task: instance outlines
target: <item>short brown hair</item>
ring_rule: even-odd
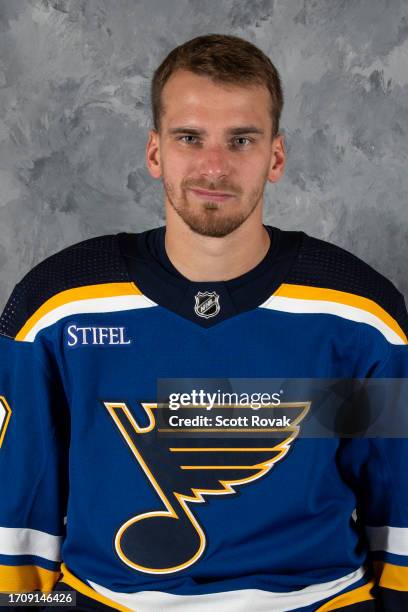
[[[188,70],[196,74],[210,77],[214,82],[221,83],[244,84],[257,84],[265,86],[270,91],[271,99],[272,138],[278,133],[280,117],[283,105],[283,93],[279,73],[271,61],[261,50],[251,43],[241,38],[231,35],[209,34],[194,38],[173,49],[164,60],[154,73],[151,85],[151,99],[154,128],[160,132],[160,122],[163,111],[162,96],[163,87],[171,75],[178,69]]]

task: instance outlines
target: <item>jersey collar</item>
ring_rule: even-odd
[[[271,226],[265,226],[271,238],[271,244],[264,258],[253,268],[242,275],[226,281],[216,281],[194,282],[184,277],[173,265],[167,255],[165,247],[165,226],[138,233],[122,233],[117,235],[121,254],[125,261],[129,276],[144,295],[159,305],[203,327],[211,327],[236,315],[256,308],[272,295],[284,280],[297,257],[303,232],[286,232]]]

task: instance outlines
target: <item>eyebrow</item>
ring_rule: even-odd
[[[244,126],[230,128],[226,130],[226,133],[230,135],[253,134],[264,134],[264,130],[252,125]],[[181,126],[179,127],[170,128],[168,131],[169,134],[181,134],[204,135],[208,132],[204,129],[200,129],[188,126]]]

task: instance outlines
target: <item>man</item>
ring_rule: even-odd
[[[391,283],[348,252],[299,232],[286,232],[262,224],[264,186],[283,177],[286,150],[278,127],[283,101],[279,75],[269,59],[250,43],[234,36],[210,35],[194,39],[173,50],[155,72],[152,88],[154,128],[150,131],[146,157],[150,174],[164,183],[167,226],[141,233],[126,233],[87,240],[55,254],[34,268],[16,287],[2,315],[2,433],[0,455],[1,488],[7,492],[0,502],[1,590],[75,592],[77,609],[208,612],[345,610],[353,612],[408,609],[408,509],[406,483],[407,448],[404,440],[305,436],[316,408],[310,396],[282,383],[268,396],[261,381],[300,379],[341,379],[406,376],[408,319],[403,298]],[[238,391],[261,392],[244,401]]]

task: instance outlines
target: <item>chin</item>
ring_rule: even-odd
[[[222,217],[210,219],[207,217],[185,216],[181,215],[186,224],[189,226],[192,231],[201,235],[211,237],[225,237],[234,231],[245,221],[246,217],[239,216],[229,217]]]

